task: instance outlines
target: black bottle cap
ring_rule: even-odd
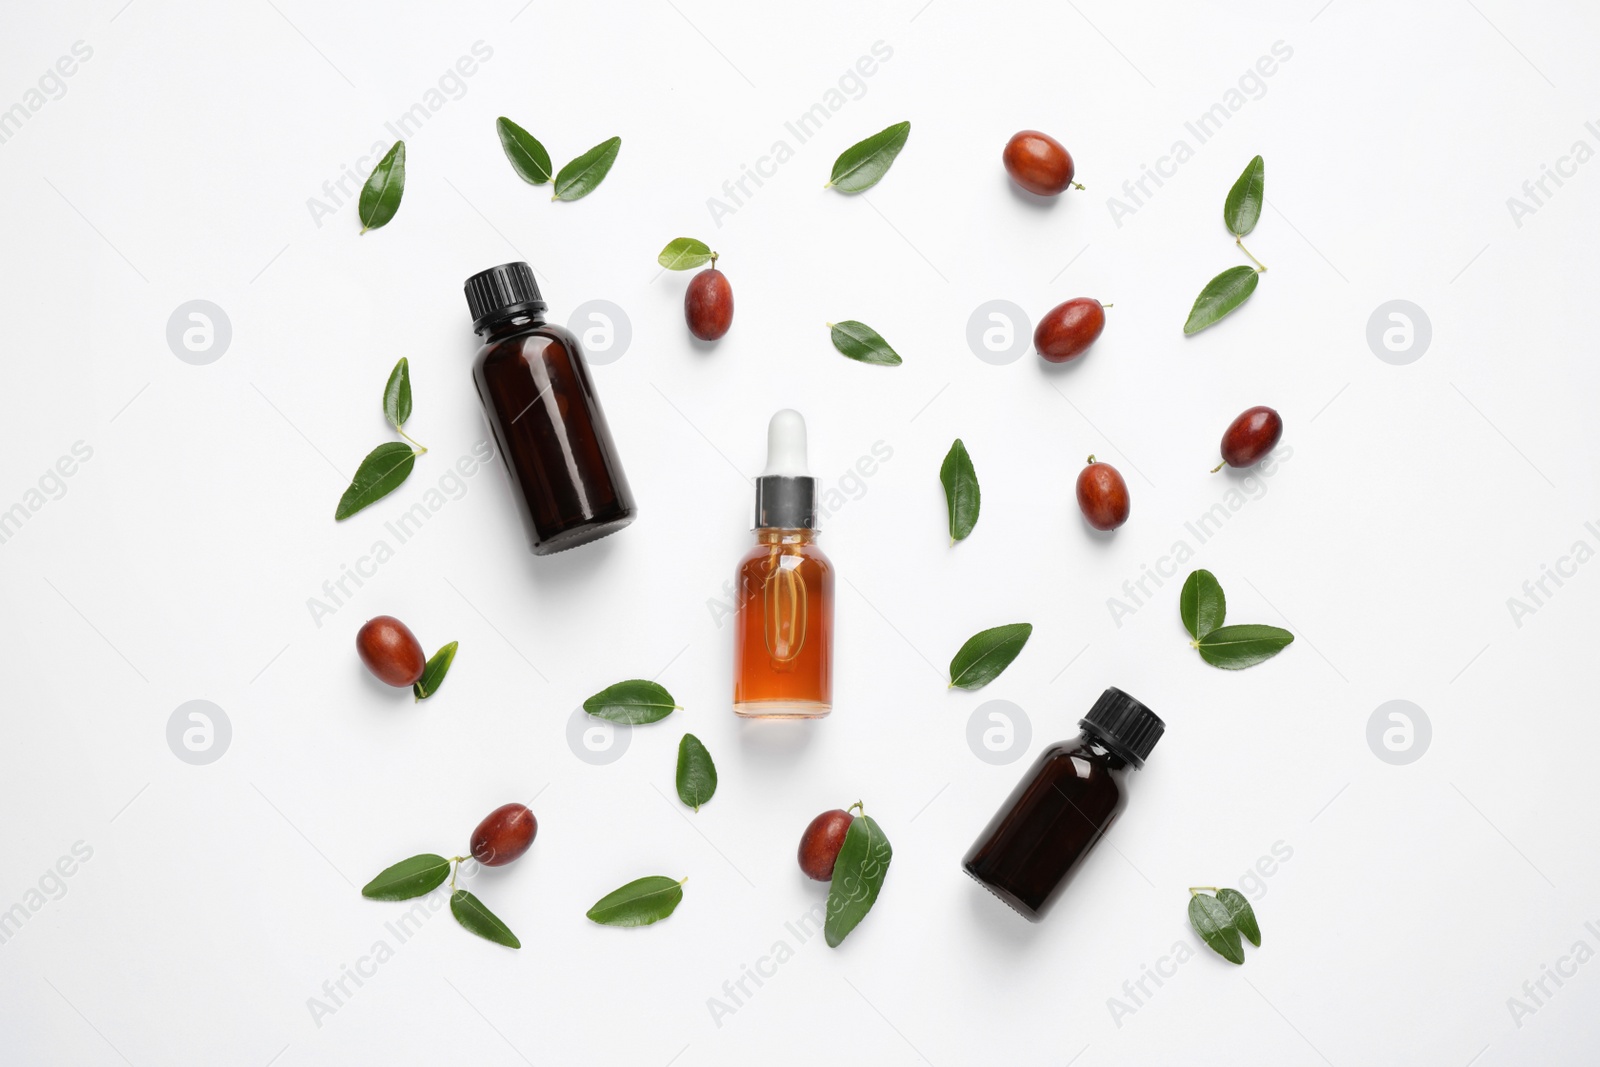
[[[494,267],[469,277],[464,284],[465,295],[474,321],[474,330],[479,329],[487,319],[514,312],[543,312],[546,308],[531,268],[524,262],[511,262]]]
[[[1136,765],[1142,765],[1164,733],[1165,724],[1154,712],[1139,701],[1116,687],[1107,687],[1081,722],[1080,727],[1088,727],[1105,740],[1108,745],[1131,758]]]

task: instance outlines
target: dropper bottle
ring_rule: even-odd
[[[739,716],[761,718],[819,718],[830,714],[832,702],[832,645],[834,578],[832,564],[817,545],[817,486],[807,467],[806,423],[798,412],[787,409],[775,413],[768,426],[768,465],[756,482],[755,521],[756,545],[741,559],[736,577],[738,604],[735,630],[733,707]]]

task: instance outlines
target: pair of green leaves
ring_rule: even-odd
[[[406,442],[386,442],[376,447],[362,461],[336,508],[335,519],[340,521],[355,514],[398,488],[412,472],[416,458],[428,450],[412,441],[402,428],[412,413],[412,393],[407,359],[402,357],[394,367],[384,389],[383,406],[385,417]]]
[[[1028,622],[998,626],[979,632],[966,641],[950,663],[951,687],[975,690],[987,684],[1004,671],[1017,656],[1031,635],[1033,628]]]
[[[363,896],[370,899],[396,901],[422,896],[440,886],[450,874],[453,860],[434,854],[421,854],[399,862],[383,870],[361,890]],[[463,889],[453,889],[450,901],[451,913],[465,929],[492,942],[516,949],[522,947],[516,935],[473,894]]]
[[[910,130],[910,121],[892,125],[846,149],[835,161],[829,181],[826,186],[848,193],[856,193],[872,187],[881,180],[907,142]]]
[[[1184,333],[1188,336],[1216,323],[1242,305],[1255,291],[1261,274],[1266,270],[1242,245],[1242,237],[1250,233],[1258,222],[1264,202],[1264,160],[1258,155],[1251,160],[1227,194],[1224,209],[1224,220],[1238,247],[1255,262],[1255,266],[1236,266],[1224,271],[1211,280],[1196,299],[1184,327]]]
[[[613,137],[591,148],[553,174],[551,158],[542,143],[522,127],[505,117],[496,120],[496,130],[503,149],[514,170],[524,181],[536,186],[554,180],[552,200],[572,201],[583,198],[595,189],[610,171],[620,151],[621,137]]]
[[[896,366],[902,364],[902,359],[877,331],[863,323],[853,320],[847,320],[837,323],[826,323],[830,330],[832,343],[838,351],[849,358],[863,363],[890,366]]]
[[[836,948],[859,924],[874,905],[881,891],[893,854],[892,847],[879,825],[863,812],[851,822],[836,859],[830,884],[824,928],[826,944]]]
[[[582,706],[589,715],[622,725],[641,725],[659,721],[680,708],[666,689],[654,681],[635,679],[613,684],[587,699]],[[701,741],[687,732],[680,741],[676,771],[676,788],[681,801],[696,810],[714,796],[718,782],[716,767],[709,752]]]
[[[1212,573],[1200,568],[1189,575],[1180,591],[1180,615],[1184,625],[1193,639],[1191,643],[1207,663],[1223,669],[1241,669],[1253,666],[1273,657],[1295,640],[1292,633],[1279,627],[1260,624],[1224,625],[1226,600],[1220,584]]]
[[[1189,921],[1205,943],[1225,959],[1237,965],[1245,962],[1241,936],[1259,949],[1261,943],[1261,933],[1251,905],[1241,893],[1231,888],[1213,889],[1214,894],[1201,891],[1212,887],[1190,888],[1191,898],[1188,907]]]
[[[398,211],[404,190],[406,153],[404,141],[396,141],[371,172],[361,191],[358,202],[358,215],[362,225],[362,233],[386,225]]]
[[[946,496],[948,516],[949,534],[952,544],[969,536],[978,520],[981,502],[979,484],[971,458],[962,440],[957,437],[940,467],[940,480]]]
[[[691,269],[709,263],[714,266],[718,256],[707,244],[697,239],[688,237],[678,237],[669,242],[658,256],[658,262],[664,269],[677,271]]]
[[[586,913],[587,918],[598,924],[622,927],[638,927],[650,925],[671,915],[683,898],[682,886],[687,879],[676,880],[663,876],[648,876],[628,883],[601,898]]]
[[[858,193],[874,186],[884,177],[909,138],[910,122],[906,121],[892,125],[849,147],[835,161],[827,186],[848,193]],[[828,324],[833,345],[840,353],[858,362],[889,366],[901,365],[903,359],[876,330],[859,321],[846,320]]]

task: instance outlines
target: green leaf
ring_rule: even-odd
[[[393,369],[384,390],[383,405],[386,418],[398,429],[407,421],[412,411],[412,396],[407,357],[402,357]]]
[[[693,238],[679,237],[669,242],[658,256],[658,263],[667,270],[685,270],[700,266],[711,261],[714,257],[711,249],[705,243]]]
[[[844,151],[835,162],[828,186],[850,193],[859,192],[871,187],[881,180],[906,143],[909,135],[910,125],[909,121],[895,124],[857,143]]]
[[[436,693],[452,664],[458,648],[458,642],[453,641],[441,647],[427,662],[421,677],[413,686],[415,700],[425,699]]]
[[[687,805],[698,811],[700,806],[710,800],[715,793],[718,782],[717,772],[710,753],[694,734],[686,733],[680,741],[676,772],[676,786],[679,797]]]
[[[383,870],[361,890],[363,896],[372,899],[395,901],[416,897],[429,892],[443,883],[450,873],[450,861],[442,856],[431,854],[421,854],[402,861]]]
[[[1273,626],[1258,624],[1225,625],[1209,632],[1198,644],[1200,655],[1211,665],[1225,669],[1243,669],[1260,663],[1274,656],[1295,639],[1289,631]]]
[[[1217,898],[1209,894],[1202,893],[1192,895],[1188,908],[1188,916],[1191,924],[1207,945],[1228,961],[1238,965],[1244,963],[1244,955],[1239,931],[1234,924],[1230,912]]]
[[[552,173],[551,159],[544,146],[524,129],[506,117],[496,119],[496,129],[505,154],[518,175],[529,184],[541,185],[550,180]]]
[[[1191,335],[1212,325],[1242,305],[1254,291],[1258,283],[1258,271],[1253,267],[1242,265],[1223,271],[1209,282],[1196,299],[1184,327],[1184,335]]]
[[[648,876],[628,883],[603,897],[586,912],[587,917],[598,924],[625,927],[638,927],[652,924],[671,915],[683,898],[682,881],[660,876]]]
[[[1225,200],[1224,219],[1229,230],[1235,237],[1241,237],[1250,233],[1258,222],[1264,201],[1264,162],[1262,156],[1257,155],[1248,164],[1230,190]]]
[[[873,906],[882,888],[892,857],[892,847],[875,820],[862,814],[852,821],[838,853],[830,886],[825,923],[825,940],[830,947],[837,947],[862,920]]]
[[[463,889],[457,889],[451,894],[450,905],[451,912],[461,926],[473,933],[492,942],[514,949],[520,949],[521,945],[516,935],[473,894]]]
[[[392,219],[399,208],[405,185],[405,146],[403,140],[396,142],[373,169],[359,196],[358,215],[363,227],[362,232],[382,227]]]
[[[1234,925],[1244,937],[1257,947],[1261,946],[1261,936],[1257,920],[1250,903],[1244,895],[1238,891],[1230,888],[1219,889],[1216,896],[1228,912]]]
[[[1030,623],[1003,625],[979,632],[965,642],[950,664],[951,686],[971,690],[984,686],[1005,670],[1021,651],[1031,635],[1033,627]]]
[[[953,543],[965,539],[972,531],[978,519],[981,501],[979,485],[971,459],[963,442],[957,437],[940,467],[940,479],[946,495],[949,524],[949,534]]]
[[[893,366],[902,364],[902,359],[876,331],[862,323],[854,320],[847,320],[839,323],[828,323],[831,333],[831,340],[837,350],[848,357],[863,363]]]
[[[345,519],[385,496],[402,484],[412,471],[416,454],[408,444],[401,442],[388,442],[373,449],[363,460],[337,506],[335,516],[336,521]]]
[[[1226,609],[1225,598],[1221,587],[1216,578],[1207,570],[1199,569],[1192,572],[1185,581],[1180,594],[1180,613],[1184,626],[1195,640],[1200,640],[1223,623]]]
[[[616,723],[631,725],[652,723],[664,718],[678,708],[668,691],[658,684],[647,680],[628,680],[611,685],[586,700],[582,706],[588,714]]]
[[[570,201],[580,199],[594,190],[608,174],[618,155],[621,143],[621,137],[612,137],[585,152],[564,166],[556,176],[553,199]]]

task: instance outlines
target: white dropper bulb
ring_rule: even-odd
[[[809,473],[807,462],[807,441],[805,421],[800,413],[791,409],[784,409],[777,412],[770,421],[768,431],[768,461],[762,476],[808,477]]]

